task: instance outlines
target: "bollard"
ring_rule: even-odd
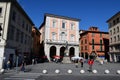
[[[57,74],[61,73],[60,72],[60,70],[56,69],[55,72]]]
[[[70,74],[72,74],[72,70],[69,69],[68,72]]]
[[[47,74],[47,70],[45,70],[41,71],[45,74]]]
[[[120,74],[120,70],[117,70],[117,74]]]
[[[80,70],[80,72],[81,74],[85,73],[85,70]]]
[[[105,70],[105,74],[109,74],[111,72],[109,70]]]
[[[0,72],[2,74],[6,71],[3,69],[1,69]]]
[[[97,72],[97,70],[93,70],[92,73],[96,74]]]

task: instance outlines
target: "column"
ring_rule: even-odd
[[[113,62],[112,57],[110,53],[109,56],[110,62],[112,62],[112,60]]]
[[[114,54],[114,62],[117,62],[116,54]]]
[[[75,49],[75,56],[79,56],[79,46],[76,46]]]
[[[57,48],[57,52],[56,55],[60,56],[60,46],[59,45],[55,48]]]
[[[86,54],[84,51],[83,58],[85,58]]]
[[[49,52],[50,48],[49,45],[45,44],[45,46],[44,50],[45,54],[47,57],[50,62],[50,50]]]
[[[0,69],[4,68],[3,67],[4,55],[4,47],[1,47],[0,50]]]

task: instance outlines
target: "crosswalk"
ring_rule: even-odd
[[[17,73],[19,74],[12,75],[8,77],[4,78],[4,80],[36,80],[40,75],[40,73]]]

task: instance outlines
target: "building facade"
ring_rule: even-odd
[[[32,50],[32,57],[34,58],[40,56],[40,35],[41,35],[39,31],[36,27],[32,27],[32,43],[33,41]]]
[[[111,18],[107,20],[107,22],[109,26],[109,33],[110,39],[109,37],[110,41],[109,44],[111,45],[109,46],[110,50],[109,53],[110,57],[110,61],[113,62],[120,62],[120,12],[117,13],[111,17]]]
[[[40,28],[41,36],[41,42],[45,43],[44,44],[44,52],[50,62],[53,58],[53,56],[60,56],[61,58],[61,59],[65,56],[63,55],[68,55],[69,57],[77,55],[79,55],[79,19],[67,17],[66,16],[62,16],[51,14],[45,14],[44,19],[44,21]]]
[[[109,48],[108,49],[109,45],[109,36],[108,32],[104,32],[98,31],[100,30],[96,27],[90,27],[89,30],[82,30],[82,33],[80,30],[80,56],[84,57],[84,58],[88,59],[89,57],[93,50],[94,52],[95,50],[96,55],[99,57],[106,58],[108,58],[107,52],[108,54]]]
[[[32,37],[31,38],[32,26],[34,25],[30,18],[29,18],[25,12],[21,7],[16,0],[1,0],[0,3],[0,29],[1,27],[0,34],[1,34],[0,37],[0,53],[1,51],[0,56],[0,70],[3,66],[3,63],[7,63],[5,62],[9,59],[11,61],[11,65],[18,64],[19,64],[19,63],[22,59],[27,58],[27,57],[31,51]]]

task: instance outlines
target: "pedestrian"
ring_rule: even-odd
[[[75,62],[75,67],[78,68],[78,65],[79,59],[76,59]]]
[[[32,65],[36,64],[35,63],[35,59],[32,59]]]
[[[83,59],[80,59],[81,66],[82,68],[84,63]]]
[[[35,64],[37,64],[37,60],[39,59],[35,58],[34,61]]]
[[[10,70],[10,60],[8,60],[7,63],[7,70]]]
[[[93,59],[89,59],[88,61],[89,67],[89,72],[92,72],[92,66],[94,62],[94,60]]]
[[[23,71],[24,73],[25,69],[25,64],[26,66],[25,61],[22,61],[21,67],[21,71]]]

